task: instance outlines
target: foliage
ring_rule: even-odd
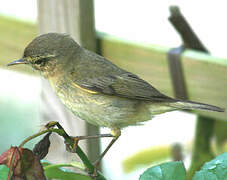
[[[227,153],[225,153],[218,156],[214,159],[209,162],[205,163],[202,167],[200,171],[196,172],[196,173],[193,178],[193,180],[227,180]]]
[[[181,162],[175,161],[177,162],[170,162],[161,164],[157,166],[152,167],[148,169],[141,175],[139,180],[185,180],[186,178],[186,172],[183,163]],[[196,172],[196,173],[193,178],[193,180],[227,180],[227,153],[218,156],[214,159],[204,164],[200,171]]]
[[[148,169],[140,176],[139,180],[185,180],[186,178],[186,174],[184,166],[182,162],[181,162],[175,161],[177,162],[170,162],[161,164],[157,166],[152,167]]]
[[[70,179],[71,180],[91,180],[91,178],[89,176],[80,174],[81,173],[76,173],[73,171],[69,169],[63,168],[66,167],[77,167],[78,169],[78,164],[71,163],[69,164],[52,164],[45,162],[42,163],[42,164],[44,167],[44,172],[46,177],[52,179],[52,178],[57,179],[66,180]]]
[[[11,148],[3,153],[2,154],[0,157],[0,164],[3,164],[9,166],[8,179],[11,177],[11,179],[30,179],[28,180],[36,179],[45,180],[44,171],[43,173],[43,168],[38,157],[34,155],[32,151],[28,149],[24,148],[16,147],[11,147]]]
[[[0,155],[0,165],[4,165],[8,166],[9,170],[4,166],[0,166],[0,178],[3,179],[37,179],[43,180],[47,178],[63,179],[71,179],[90,180],[94,177],[89,176],[89,173],[94,172],[94,166],[90,162],[87,157],[78,145],[75,151],[80,158],[82,160],[83,164],[75,162],[68,164],[50,164],[46,162],[39,161],[48,154],[48,150],[50,145],[49,137],[51,133],[56,133],[64,138],[65,140],[70,146],[72,148],[75,146],[73,141],[58,122],[50,122],[45,126],[46,130],[40,132],[29,137],[22,142],[19,147],[12,147]],[[183,163],[179,161],[169,162],[165,163],[152,167],[148,169],[140,176],[139,180],[186,180],[186,172]],[[227,180],[227,153],[224,153],[211,161],[204,164],[201,170],[195,173],[193,180]],[[24,144],[37,137],[42,136],[40,135],[46,134],[35,146],[32,151],[26,148],[23,148]],[[82,170],[83,174],[72,171],[71,170],[62,168],[63,167],[75,167],[78,169]],[[98,171],[96,179],[101,180],[105,180],[105,178]]]
[[[0,179],[7,179],[8,174],[9,170],[7,167],[8,166],[2,165],[0,165]]]

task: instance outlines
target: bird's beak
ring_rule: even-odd
[[[16,60],[6,65],[9,66],[21,64],[27,64],[27,61],[23,59],[18,59],[20,60]]]

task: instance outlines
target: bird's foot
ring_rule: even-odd
[[[80,136],[76,136],[78,137],[70,137],[74,142],[73,147],[71,147],[71,145],[67,142],[66,141],[64,142],[66,146],[66,151],[70,152],[71,153],[76,153],[76,151],[80,138]]]
[[[96,179],[97,176],[98,178],[98,168],[100,164],[100,160],[98,163],[97,161],[99,160],[97,160],[93,163],[92,163],[94,168],[93,171],[87,171],[89,175],[92,179]]]

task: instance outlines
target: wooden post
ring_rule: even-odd
[[[92,51],[96,51],[96,42],[94,22],[94,13],[93,0],[38,0],[38,25],[40,34],[51,32],[55,32],[66,33],[70,34],[79,44],[88,49]],[[45,79],[43,83],[42,104],[43,120],[48,121],[54,120],[61,122],[70,135],[86,135],[88,134],[93,135],[99,133],[99,129],[75,117],[72,113],[65,109],[62,104],[50,88],[48,83]],[[98,157],[99,151],[99,140],[93,140],[91,141],[80,142],[80,144],[84,150],[88,153],[88,156],[92,162]],[[56,144],[60,143],[59,140],[54,144],[58,147],[53,147],[54,149],[51,157],[48,158],[52,159],[57,157],[56,161],[62,161],[59,157],[59,153],[64,157],[69,156],[68,160],[71,160],[72,156],[76,156],[65,152],[64,145],[62,144],[63,148]],[[61,149],[62,152],[55,152],[57,149]]]

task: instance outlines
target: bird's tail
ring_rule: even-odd
[[[216,106],[200,103],[191,101],[183,100],[177,100],[176,102],[170,103],[170,106],[178,109],[192,110],[196,109],[205,110],[212,111],[222,112],[226,111],[222,108]]]

